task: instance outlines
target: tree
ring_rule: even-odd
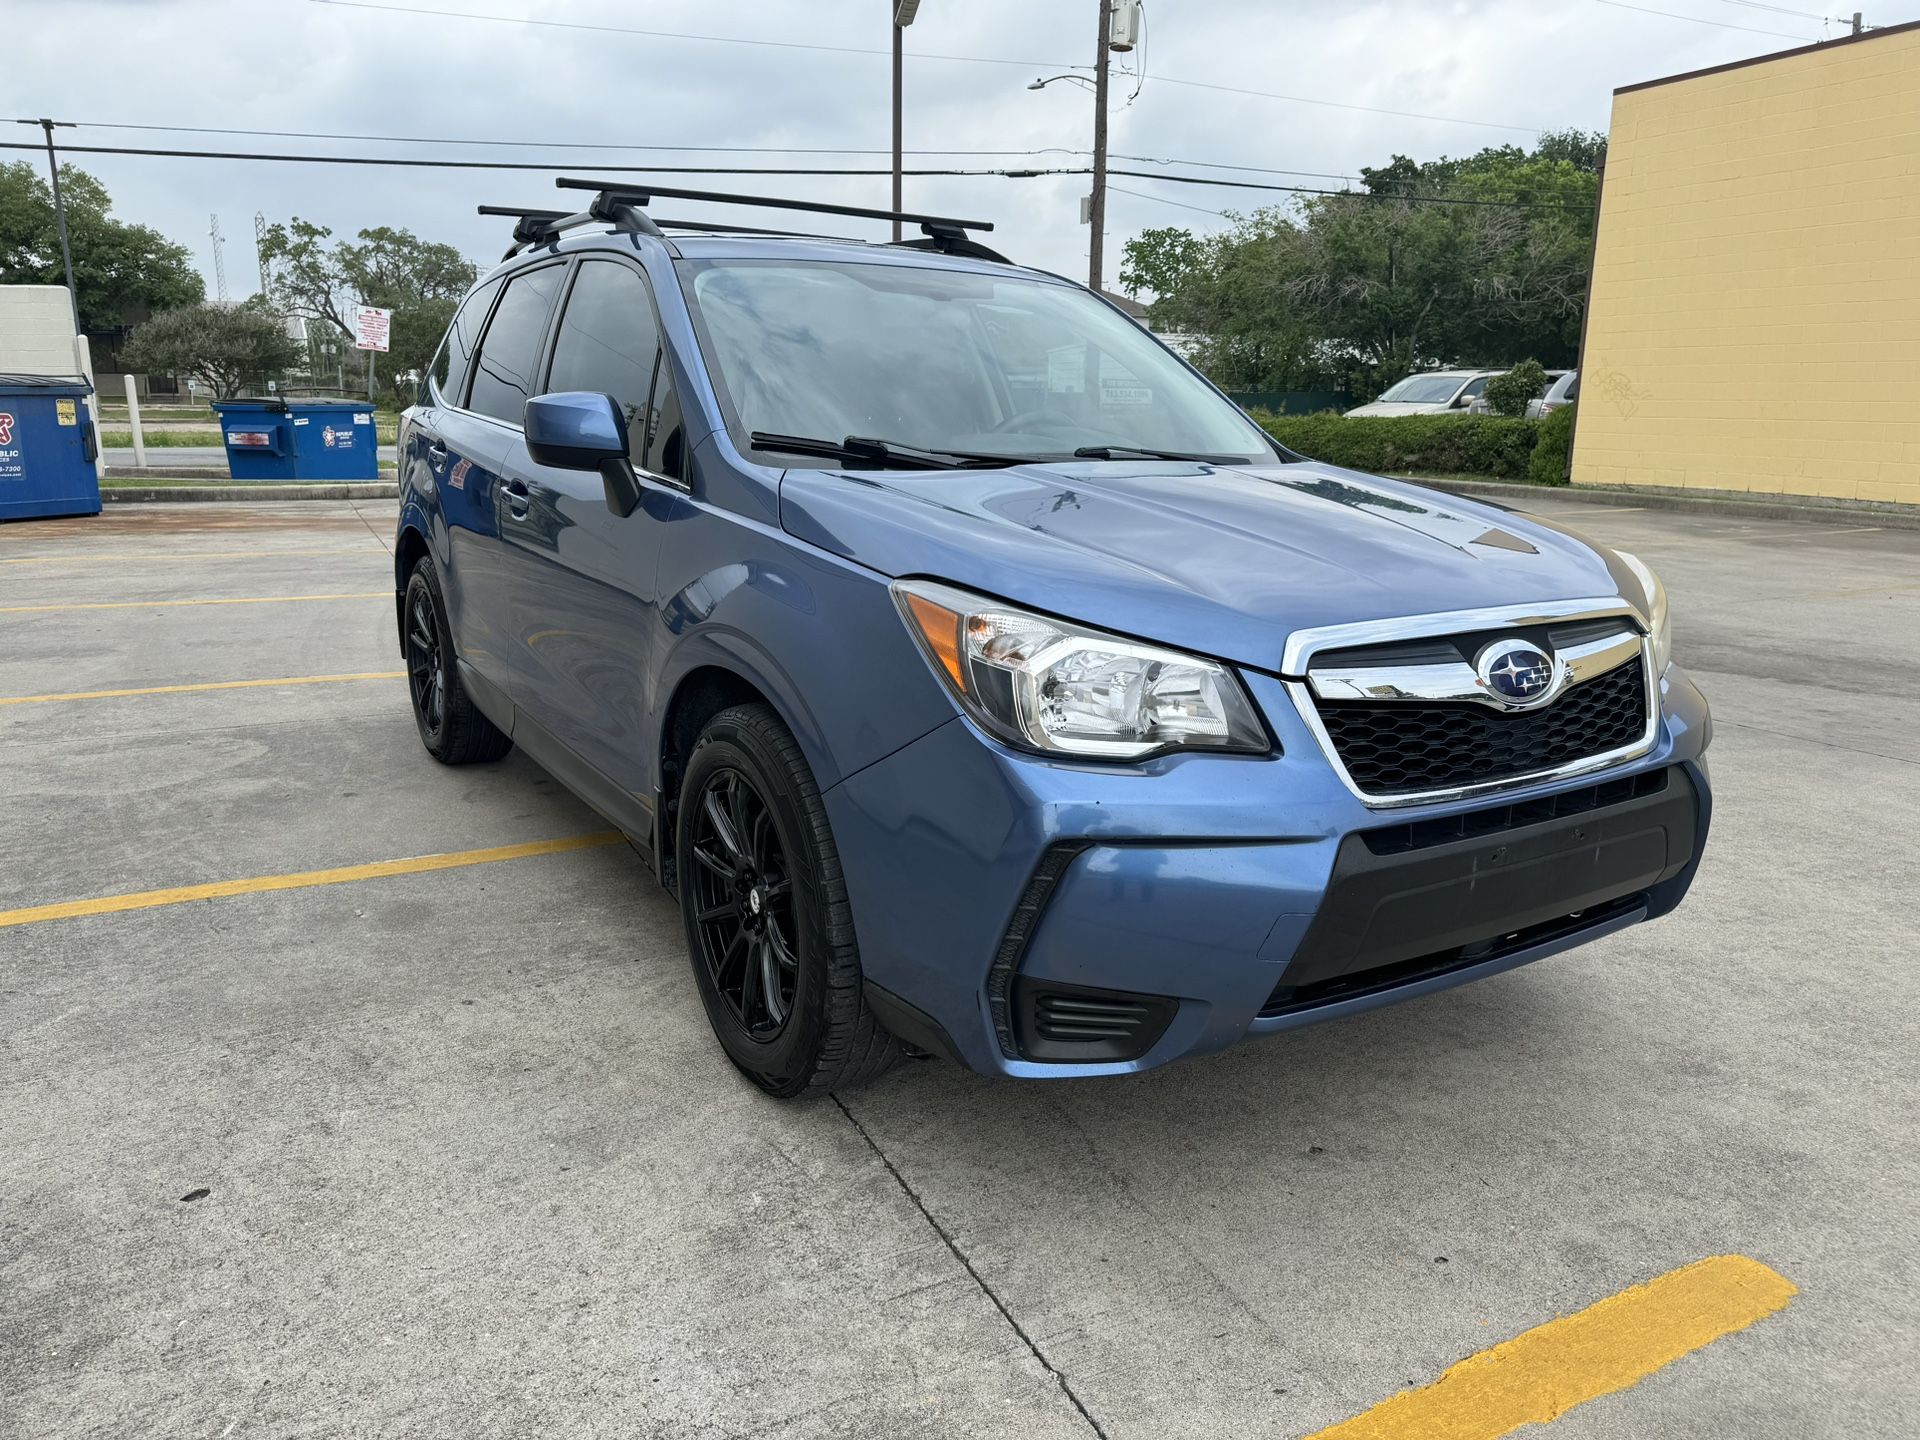
[[[1183,230],[1147,230],[1126,246],[1123,282],[1152,287],[1154,323],[1199,335],[1194,358],[1219,384],[1245,388],[1342,387],[1364,400],[1416,368],[1448,364],[1494,365],[1531,353],[1552,366],[1574,363],[1584,302],[1603,138],[1572,131],[1545,135],[1534,150],[1494,146],[1469,157],[1418,162],[1404,156],[1362,171],[1362,188],[1237,217],[1229,230],[1200,239]]]
[[[1485,398],[1495,414],[1506,416],[1524,416],[1530,402],[1542,396],[1547,384],[1547,371],[1537,360],[1528,359],[1489,381],[1485,389]]]
[[[267,226],[260,248],[263,262],[269,267],[269,294],[278,308],[326,326],[346,342],[353,340],[352,308],[361,303],[393,311],[389,353],[376,357],[378,374],[390,389],[397,375],[426,369],[459,301],[477,277],[477,267],[451,245],[421,240],[408,230],[379,227],[359,231],[357,241],[334,240],[330,229],[295,217],[288,223]]]
[[[203,298],[205,285],[185,247],[172,242],[150,228],[112,219],[110,194],[95,177],[70,165],[60,167],[80,320],[84,329],[102,329],[139,321],[154,311],[192,304]],[[24,161],[0,165],[0,284],[66,284],[51,187],[34,165]]]
[[[257,300],[236,305],[198,304],[164,312],[140,325],[123,351],[124,362],[143,372],[192,377],[207,384],[217,399],[231,399],[243,387],[283,375],[299,358],[298,349],[288,334],[285,321]]]

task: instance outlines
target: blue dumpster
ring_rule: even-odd
[[[211,402],[223,432],[231,477],[236,480],[370,480],[378,478],[377,436],[371,404],[344,400],[287,400],[279,398],[256,398]]]
[[[84,378],[10,374],[0,374],[0,519],[98,514],[101,508],[96,462],[99,449],[86,402],[92,388]]]

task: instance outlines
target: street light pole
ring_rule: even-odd
[[[44,132],[49,165],[51,190],[76,336],[81,333],[68,230],[58,172],[58,163],[53,134],[55,128],[74,128],[74,122],[58,122],[44,117],[37,120],[21,120],[16,123],[39,126]]]
[[[1101,291],[1103,276],[1103,250],[1107,179],[1107,149],[1111,0],[1098,0],[1098,31],[1096,57],[1094,130],[1091,193],[1089,209],[1090,228],[1089,271],[1091,289]]]
[[[903,210],[903,119],[903,31],[915,18],[920,0],[889,0],[893,8],[892,46],[892,209],[896,212]],[[891,239],[897,244],[903,237],[902,222],[894,220]]]

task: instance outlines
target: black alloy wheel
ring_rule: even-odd
[[[445,727],[447,685],[444,653],[440,641],[440,630],[431,588],[423,583],[410,586],[407,598],[406,661],[412,702],[425,739],[430,747],[442,738]]]
[[[692,916],[698,955],[715,991],[742,1030],[763,1044],[780,1034],[793,1012],[798,983],[798,938],[793,898],[793,880],[769,803],[748,776],[728,766],[708,774],[695,801],[691,855]]]

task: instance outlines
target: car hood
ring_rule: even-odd
[[[1451,408],[1451,402],[1385,402],[1375,401],[1346,412],[1345,417],[1387,417],[1447,413]]]
[[[1631,594],[1606,554],[1567,531],[1501,508],[1317,463],[1223,466],[1177,462],[1078,462],[982,470],[891,472],[789,469],[781,482],[781,523],[794,536],[891,577],[930,576],[1084,623],[1268,670],[1278,670],[1285,639],[1295,629],[1460,609]]]

